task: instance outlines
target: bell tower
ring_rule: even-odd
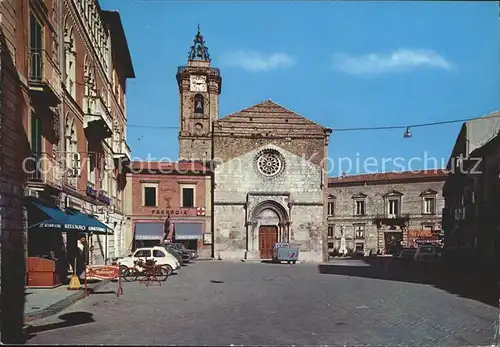
[[[178,138],[179,142],[179,160],[201,160],[208,161],[212,159],[212,124],[218,118],[219,100],[219,96],[221,92],[221,85],[222,81],[219,69],[211,67],[211,61],[207,47],[198,24],[198,30],[194,39],[194,43],[189,52],[188,57],[187,65],[178,67],[176,78],[178,83],[180,100],[180,130]]]

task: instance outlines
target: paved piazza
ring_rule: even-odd
[[[467,298],[432,285],[412,282],[409,274],[402,280],[395,280],[394,269],[385,265],[370,265],[361,260],[337,260],[331,265],[296,264],[290,265],[214,261],[191,264],[172,276],[161,286],[146,287],[139,283],[124,283],[124,296],[118,298],[110,293],[94,294],[55,316],[33,322],[30,331],[32,336],[26,344],[39,344],[214,345],[290,345],[294,344],[419,345],[492,345],[499,309],[475,299]],[[116,290],[116,283],[111,283],[98,291]],[[405,274],[414,270],[404,269]],[[426,282],[425,276],[418,281]]]

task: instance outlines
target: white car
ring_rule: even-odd
[[[167,268],[168,274],[169,275],[176,270],[180,269],[181,265],[175,257],[170,254],[162,247],[149,247],[145,248],[139,248],[132,254],[127,257],[123,258],[119,258],[117,261],[120,263],[120,267],[126,267],[130,269],[134,267],[134,262],[140,260],[155,259],[157,265],[162,265]]]
[[[441,260],[442,252],[440,247],[435,245],[426,244],[424,245],[420,245],[417,250],[414,256],[414,260],[418,262],[438,262]]]

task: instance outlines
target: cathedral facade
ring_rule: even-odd
[[[266,101],[219,119],[218,110],[219,96],[221,92],[222,80],[218,69],[211,67],[207,48],[199,30],[188,57],[188,65],[178,68],[177,78],[181,101],[179,143],[179,158],[184,159],[209,161],[214,165],[213,190],[213,256],[222,259],[270,259],[274,242],[289,242],[300,247],[299,260],[320,262],[327,260],[327,242],[326,205],[327,183],[326,168],[327,148],[331,130],[320,125],[270,100]]]

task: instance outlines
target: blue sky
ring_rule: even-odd
[[[177,66],[186,65],[187,56],[199,22],[212,58],[212,66],[220,68],[223,80],[220,108],[221,117],[269,98],[302,115],[331,128],[345,128],[402,125],[481,116],[500,108],[500,24],[498,2],[275,2],[258,1],[248,2],[228,1],[208,2],[144,0],[100,0],[101,6],[108,10],[117,10],[121,13],[137,77],[128,83],[128,141],[136,158],[177,158],[177,129],[137,128],[133,125],[169,126],[177,127],[179,123],[179,97],[175,77]],[[403,139],[404,130],[348,132],[332,132],[328,155],[335,166],[330,174],[401,170],[386,160],[386,166],[381,165],[383,158],[405,157],[406,169],[433,168],[435,163],[430,159],[424,164],[425,158],[437,158],[438,165],[447,160],[461,124],[452,124],[412,129],[413,138]],[[375,167],[339,168],[339,159],[345,157],[365,159],[372,156],[380,163]]]

